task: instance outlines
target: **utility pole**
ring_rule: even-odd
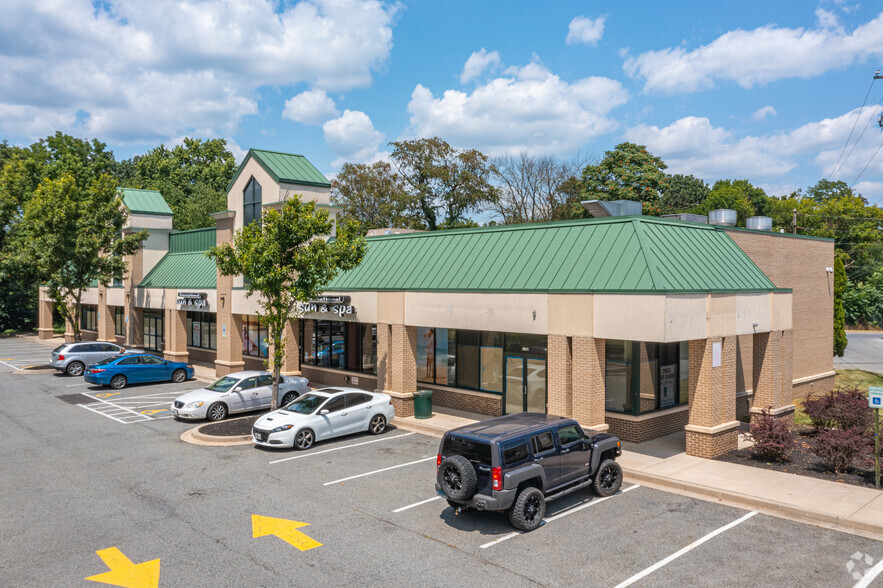
[[[795,234],[797,233],[797,210],[793,208],[792,221],[792,233]]]

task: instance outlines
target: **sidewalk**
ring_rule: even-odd
[[[676,434],[639,444],[623,442],[623,454],[618,460],[623,468],[626,481],[673,493],[758,511],[763,513],[876,539],[883,540],[883,491],[842,484],[813,478],[690,456],[683,452],[684,433]],[[433,418],[417,419],[413,417],[395,418],[394,425],[402,429],[414,431],[439,438],[446,430],[489,417],[440,407],[434,407]]]

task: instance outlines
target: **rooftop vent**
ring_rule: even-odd
[[[772,218],[765,216],[755,216],[747,219],[746,222],[746,228],[762,231],[772,231]]]
[[[642,206],[641,202],[629,200],[603,201],[594,200],[580,202],[583,206],[593,217],[598,218],[617,216],[638,215],[642,215]]]
[[[708,218],[708,224],[720,226],[735,226],[737,223],[737,211],[729,209],[718,209],[710,212]]]
[[[662,215],[661,218],[666,218],[689,222],[693,222],[697,223],[706,224],[708,223],[708,217],[704,215],[685,213],[679,213],[677,214],[672,214]]]

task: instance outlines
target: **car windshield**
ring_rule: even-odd
[[[311,414],[329,397],[312,394],[307,394],[300,397],[283,407],[284,410],[301,414]]]
[[[224,377],[218,380],[212,384],[205,388],[212,391],[221,392],[226,392],[230,390],[238,381],[238,379],[227,376],[229,377]]]
[[[95,365],[106,365],[120,358],[117,356],[112,356],[114,357],[109,357],[102,360],[94,364]]]

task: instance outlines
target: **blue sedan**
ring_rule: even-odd
[[[182,362],[169,361],[150,354],[127,354],[108,358],[87,367],[84,373],[84,380],[89,383],[109,386],[114,389],[121,389],[130,383],[140,383],[164,381],[181,382],[193,377],[194,369],[192,365]]]

